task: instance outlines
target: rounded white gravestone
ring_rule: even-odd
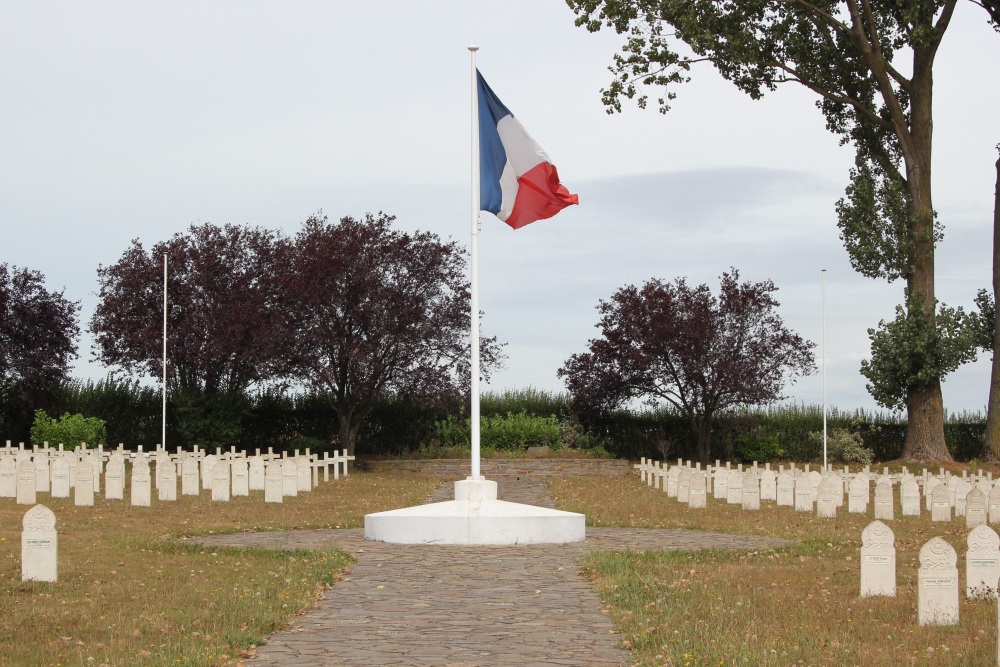
[[[467,480],[455,482],[455,500],[435,503],[365,515],[365,539],[400,544],[480,545],[543,544],[560,544],[585,541],[585,515],[498,500],[496,482],[483,479]]]
[[[55,528],[56,519],[54,513],[44,506],[39,504],[28,510],[25,514],[23,520],[22,545],[22,581],[30,580],[52,582],[57,582],[57,534]]]

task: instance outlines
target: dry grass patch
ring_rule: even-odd
[[[750,512],[710,497],[707,510],[690,510],[658,490],[645,487],[636,477],[555,479],[550,486],[560,509],[587,513],[589,525],[676,528],[772,536],[792,540],[793,547],[750,552],[706,551],[695,552],[597,553],[585,559],[585,572],[593,579],[622,636],[622,644],[632,651],[638,665],[996,665],[997,603],[964,600],[964,553],[966,549],[964,517],[933,525],[928,516],[899,518],[889,523],[897,538],[897,598],[859,598],[861,532],[872,516],[848,515],[844,506],[836,519],[822,519],[765,501],[760,512]],[[953,628],[917,626],[916,578],[919,548],[933,536],[942,536],[960,553],[961,623]],[[902,515],[897,492],[896,517]]]
[[[321,551],[205,548],[181,543],[175,538],[214,533],[361,526],[365,514],[422,502],[438,482],[353,472],[349,477],[322,484],[313,491],[277,504],[264,504],[262,491],[227,503],[212,502],[206,490],[197,498],[182,496],[173,504],[154,500],[152,508],[133,507],[126,501],[97,500],[94,507],[75,507],[69,499],[38,498],[56,514],[59,537],[59,583],[20,582],[20,535],[22,518],[27,508],[5,498],[0,505],[0,588],[0,665],[233,665],[252,655],[254,647],[315,603],[351,562],[348,554],[333,549]]]

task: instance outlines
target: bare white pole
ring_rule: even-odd
[[[822,277],[822,370],[823,396],[823,454],[824,472],[827,468],[827,395],[826,352],[826,289],[825,285],[826,281],[826,269],[821,269]]]
[[[471,405],[470,410],[471,432],[471,480],[480,480],[480,338],[479,315],[479,271],[478,240],[480,229],[480,160],[478,102],[478,86],[476,60],[477,45],[468,46],[471,56],[472,128],[472,161],[471,244]]]
[[[163,256],[163,347],[163,377],[161,390],[162,400],[162,420],[161,447],[166,451],[166,422],[167,380],[167,275],[167,266],[168,262],[166,252]]]

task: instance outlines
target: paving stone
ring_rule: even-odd
[[[397,545],[365,541],[362,529],[293,531],[209,536],[190,540],[207,545],[274,548],[344,549],[357,559],[352,568],[309,613],[295,619],[296,626],[271,636],[248,666],[394,665],[468,667],[500,665],[539,665],[591,667],[631,664],[630,654],[618,646],[619,640],[594,588],[581,577],[577,563],[587,553],[594,550],[757,549],[787,544],[770,538],[670,529],[665,530],[588,528],[586,542],[565,545],[463,546]],[[499,480],[498,497],[503,500],[554,507],[544,480]],[[428,497],[428,503],[453,499],[453,485],[444,484]]]

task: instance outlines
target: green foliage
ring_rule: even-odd
[[[908,300],[906,309],[897,305],[895,319],[890,322],[881,321],[878,329],[868,329],[871,342],[872,358],[861,362],[861,372],[870,381],[866,388],[879,404],[890,409],[903,409],[907,395],[912,391],[925,388],[954,370],[963,363],[974,360],[976,343],[975,328],[961,308],[953,309],[941,304],[933,322],[923,308],[923,294],[913,294]]]
[[[480,444],[482,449],[491,449],[503,452],[524,452],[529,446],[546,446],[555,450],[562,446],[560,424],[554,416],[540,417],[522,411],[504,415],[482,416],[480,420]],[[471,447],[471,421],[467,418],[461,421],[449,415],[446,419],[437,422],[435,429],[436,440],[439,447]]]
[[[750,432],[737,436],[734,443],[736,456],[742,461],[748,463],[755,461],[763,462],[783,459],[785,453],[780,445],[777,435],[758,428]]]
[[[994,335],[996,323],[996,311],[993,294],[984,289],[980,289],[974,299],[978,312],[969,313],[970,323],[974,332],[976,345],[985,352],[994,353]]]
[[[105,422],[99,418],[87,417],[81,414],[73,414],[65,413],[57,420],[51,418],[42,410],[36,410],[31,433],[31,442],[35,445],[41,445],[46,442],[53,446],[63,444],[71,448],[75,447],[84,443],[88,446],[93,446],[106,443],[106,433]]]
[[[866,447],[859,433],[842,428],[828,430],[827,437],[827,456],[829,460],[866,465],[872,464],[874,458],[874,454],[871,449]],[[822,452],[823,444],[823,432],[815,432],[809,435],[815,446]]]

